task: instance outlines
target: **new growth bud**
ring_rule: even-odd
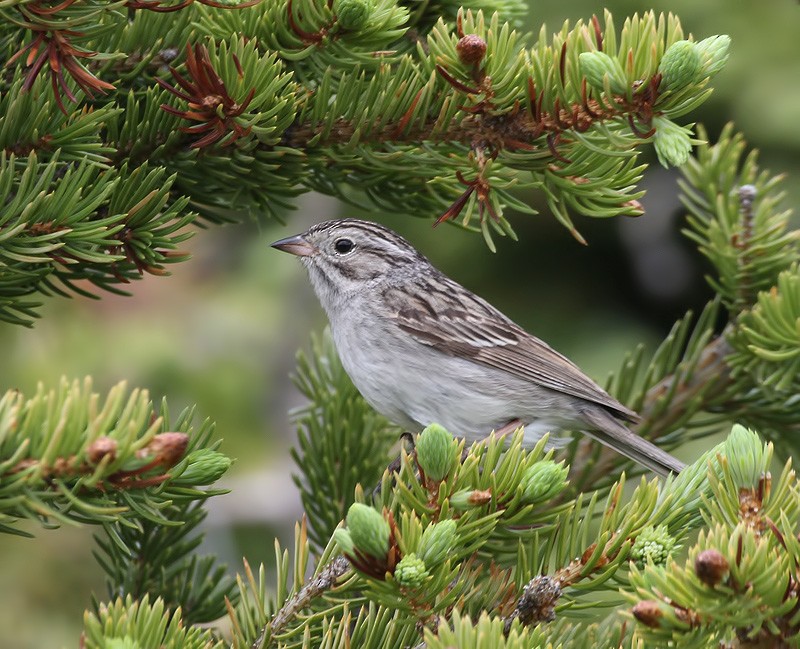
[[[354,544],[350,532],[346,529],[339,527],[333,532],[333,538],[336,543],[344,554],[352,556],[354,555]]]
[[[523,501],[527,503],[536,503],[545,501],[550,499],[562,491],[567,483],[568,469],[561,463],[556,463],[550,460],[538,462],[526,470],[521,481],[523,492]]]
[[[417,588],[421,586],[429,575],[425,562],[414,553],[410,553],[402,558],[395,568],[394,576],[396,580],[401,586],[411,588]]]
[[[389,550],[390,530],[389,524],[381,514],[371,507],[355,502],[350,508],[346,518],[347,526],[354,548],[358,550],[365,555],[379,559],[383,559]]]
[[[467,34],[459,39],[456,45],[456,50],[461,62],[466,65],[478,64],[483,58],[486,52],[487,46],[483,38],[474,34]]]
[[[688,131],[665,117],[656,115],[651,122],[655,128],[654,143],[656,152],[660,163],[667,168],[671,166],[681,166],[688,161],[692,146],[691,139]]]
[[[445,428],[437,424],[431,424],[420,433],[416,442],[416,450],[417,462],[427,478],[439,482],[446,477],[453,465],[455,440]]]
[[[695,43],[685,40],[681,40],[672,44],[665,53],[659,65],[659,71],[662,75],[662,88],[672,90],[678,90],[698,81],[702,70],[702,59]]]
[[[605,87],[605,78],[608,77],[609,86],[612,93],[621,94],[626,93],[628,84],[622,67],[618,60],[601,51],[592,51],[579,54],[579,62],[581,75],[586,78],[588,85],[602,91]]]
[[[358,30],[365,26],[368,22],[373,9],[372,0],[334,0],[333,5],[333,11],[336,16],[337,22],[343,29],[352,30]]]
[[[702,61],[702,71],[703,75],[712,76],[721,70],[727,61],[730,42],[730,37],[726,35],[717,35],[702,40],[695,44]]]
[[[199,486],[204,485],[209,485],[217,481],[228,469],[232,463],[231,459],[221,453],[207,449],[198,449],[188,456],[188,466],[176,479],[176,483],[181,483]]]
[[[418,556],[424,561],[427,566],[434,567],[443,562],[453,549],[458,538],[456,521],[448,519],[428,526],[424,531],[418,549]]]

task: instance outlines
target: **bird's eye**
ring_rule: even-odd
[[[354,247],[354,243],[350,239],[344,238],[340,238],[334,243],[334,247],[337,253],[344,254],[349,253]]]

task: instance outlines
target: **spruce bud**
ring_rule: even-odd
[[[333,11],[336,16],[337,22],[343,29],[352,30],[357,30],[365,26],[369,20],[373,7],[371,0],[334,0],[333,5]]]
[[[346,520],[354,548],[366,555],[379,559],[383,559],[389,550],[390,528],[388,523],[380,513],[371,507],[359,503],[355,503],[350,506]]]
[[[653,628],[659,628],[660,624],[660,620],[663,615],[659,603],[652,600],[644,600],[637,603],[632,609],[632,613],[637,620],[646,626]]]
[[[466,65],[478,64],[483,58],[486,52],[487,46],[483,38],[475,34],[469,34],[460,38],[456,45],[456,50],[461,62]]]
[[[209,485],[217,481],[230,467],[232,460],[224,454],[207,449],[199,449],[188,455],[188,467],[176,478],[175,482],[192,485]]]
[[[685,40],[681,40],[672,44],[666,51],[659,65],[659,71],[662,75],[662,87],[671,90],[677,90],[685,87],[697,81],[700,75],[702,67],[702,59],[695,43]]]
[[[87,450],[87,458],[90,464],[95,465],[99,464],[107,456],[112,463],[116,458],[116,454],[118,446],[117,441],[104,435],[94,440],[89,446]]]
[[[522,478],[521,483],[523,491],[523,502],[532,503],[542,502],[555,496],[565,488],[567,481],[568,469],[561,463],[556,463],[550,460],[544,460],[536,463],[527,469]]]
[[[346,529],[339,527],[333,532],[333,539],[344,554],[352,556],[354,555],[354,547],[352,538],[350,532]]]
[[[482,490],[464,489],[453,494],[450,498],[450,503],[454,509],[462,511],[486,504],[491,501],[492,495],[490,490]]]
[[[420,433],[416,442],[416,447],[417,462],[427,478],[436,481],[441,481],[446,477],[452,466],[454,457],[454,437],[444,428],[437,424],[431,424]]]
[[[622,94],[627,91],[627,80],[621,65],[618,60],[601,51],[592,51],[579,54],[579,62],[581,75],[586,78],[588,85],[602,91],[605,87],[604,77],[608,76],[609,86],[613,93]]]
[[[428,566],[434,567],[443,562],[450,553],[457,541],[456,521],[448,519],[428,526],[424,531],[418,547],[418,555],[425,563]]]
[[[664,116],[655,116],[652,121],[655,128],[654,143],[659,162],[666,168],[683,165],[688,161],[692,146],[690,135],[687,129],[676,124]]]
[[[713,587],[720,583],[727,576],[729,569],[729,564],[726,558],[716,549],[708,549],[699,553],[695,560],[695,572],[700,580],[702,582],[708,586]]]
[[[721,70],[727,61],[730,42],[730,37],[726,35],[717,35],[702,40],[696,43],[696,48],[701,58],[702,64],[702,73],[708,76],[712,76]]]
[[[395,568],[394,576],[399,585],[410,588],[417,588],[423,584],[425,580],[429,575],[425,562],[414,553],[410,553],[402,558]]]

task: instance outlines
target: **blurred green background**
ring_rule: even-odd
[[[576,216],[576,224],[591,245],[582,248],[549,216],[538,195],[525,196],[542,212],[538,217],[510,216],[521,241],[499,240],[497,254],[490,253],[479,236],[449,227],[431,229],[430,222],[387,214],[359,213],[319,194],[302,196],[286,227],[267,222],[203,229],[186,245],[194,259],[175,267],[171,278],[149,277],[130,286],[132,297],[103,296],[102,300],[49,298],[43,317],[31,330],[0,324],[3,388],[33,392],[38,381],[54,386],[60,377],[94,376],[96,390],[103,392],[119,380],[148,389],[155,400],[167,395],[172,411],[197,403],[198,418],[214,419],[224,452],[238,459],[225,484],[234,491],[211,502],[204,551],[218,553],[237,571],[244,555],[253,565],[272,555],[274,535],[286,538],[300,509],[288,453],[295,435],[286,412],[301,402],[289,379],[296,351],[325,321],[298,262],[267,247],[270,242],[328,218],[354,214],[379,221],[405,234],[440,268],[496,305],[514,319],[567,354],[600,381],[620,364],[621,355],[641,341],[654,346],[686,308],[701,306],[710,293],[703,280],[704,262],[679,233],[682,213],[677,194],[676,173],[653,166],[644,179],[646,215],[638,219],[590,220]],[[758,3],[717,0],[644,3],[620,0],[607,3],[619,28],[625,16],[640,10],[672,11],[681,18],[685,31],[700,38],[724,32],[732,37],[730,62],[714,81],[715,93],[691,118],[704,123],[714,137],[728,120],[734,120],[752,145],[761,149],[763,166],[790,174],[788,203],[797,205],[800,153],[800,67],[796,36],[800,33],[800,6],[794,0],[770,0]],[[45,532],[32,527],[36,540],[0,536],[0,611],[1,647],[77,646],[82,616],[93,591],[105,598],[102,575],[91,554],[91,529],[62,529]],[[530,30],[535,34],[544,21],[552,33],[565,21],[600,14],[604,5],[578,0],[557,2],[541,1],[531,5]]]

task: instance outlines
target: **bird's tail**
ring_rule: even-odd
[[[670,473],[678,473],[686,466],[671,455],[630,430],[609,412],[601,408],[587,408],[583,413],[583,417],[590,427],[584,432],[598,441],[662,476],[666,476]]]

